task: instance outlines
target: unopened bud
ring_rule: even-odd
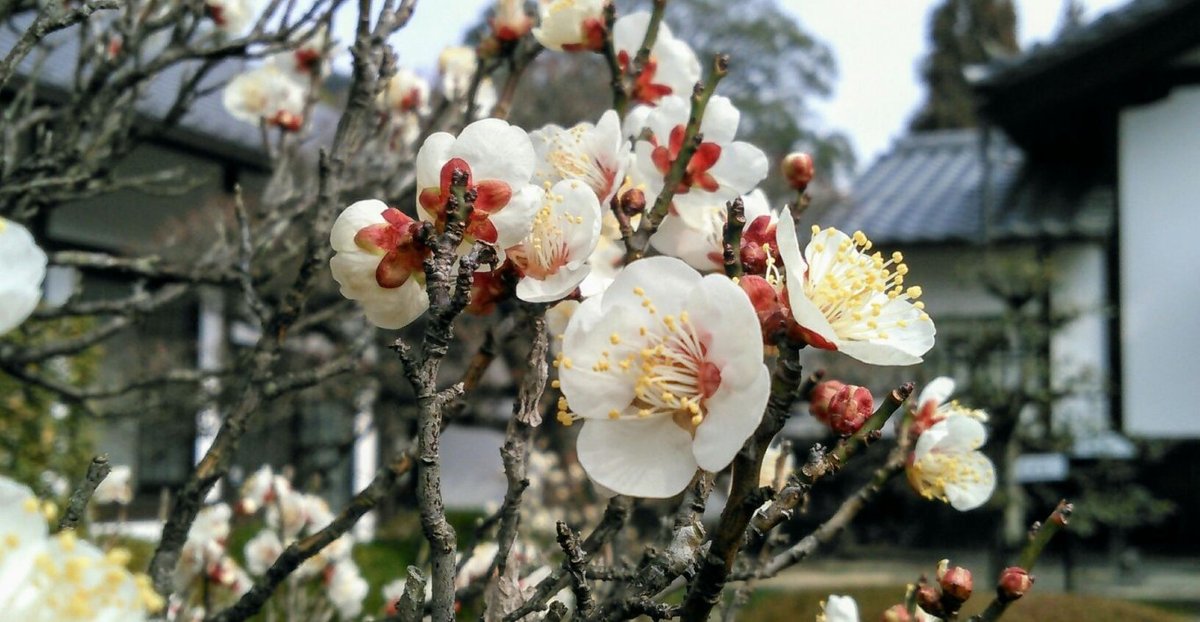
[[[920,608],[931,615],[940,616],[944,611],[941,600],[941,594],[937,588],[928,584],[922,584],[917,587],[916,594],[916,600]]]
[[[619,199],[619,205],[624,214],[632,216],[642,213],[646,206],[646,199],[643,191],[637,188],[633,188],[622,193]]]
[[[973,591],[973,581],[971,572],[963,567],[955,566],[948,569],[941,576],[939,581],[943,594],[943,602],[947,609],[956,610],[970,597]]]
[[[815,167],[812,155],[802,152],[793,152],[785,157],[782,162],[781,171],[789,186],[798,191],[804,191],[814,176]]]
[[[847,385],[837,380],[827,380],[817,384],[810,396],[810,402],[809,411],[815,418],[827,424],[832,401],[839,391]]]
[[[1034,579],[1025,569],[1018,567],[1009,567],[1002,572],[998,581],[997,591],[1000,599],[1004,601],[1011,601],[1019,599],[1033,587]]]
[[[518,40],[532,29],[532,18],[526,13],[523,0],[498,0],[494,16],[491,20],[491,26],[496,39],[503,42],[512,42]]]
[[[777,291],[762,277],[753,275],[745,275],[738,280],[739,287],[746,293],[754,308],[762,331],[764,344],[771,344],[775,342],[777,335],[784,330],[787,319]]]
[[[880,618],[880,622],[912,622],[912,618],[909,614],[906,607],[902,604],[896,604],[884,611]]]
[[[873,397],[867,388],[854,385],[844,385],[830,400],[828,408],[828,425],[836,432],[841,435],[850,435],[856,433],[873,413],[874,408]]]

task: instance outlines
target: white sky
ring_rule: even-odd
[[[832,46],[840,71],[832,100],[816,102],[826,125],[843,130],[850,136],[862,167],[866,166],[897,137],[903,134],[906,123],[923,97],[917,74],[918,61],[925,52],[928,12],[937,3],[933,0],[780,0],[783,7],[803,22],[804,28]],[[421,0],[409,25],[393,41],[402,64],[432,74],[441,48],[458,42],[464,29],[494,0]],[[1019,18],[1018,35],[1024,48],[1053,35],[1063,6],[1061,0],[1017,0]],[[1121,4],[1126,0],[1083,0],[1088,20]],[[352,39],[353,18],[348,14],[339,18],[338,31],[343,42]]]

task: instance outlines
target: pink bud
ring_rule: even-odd
[[[948,609],[957,610],[962,603],[969,599],[973,591],[973,581],[971,571],[955,565],[946,570],[939,580],[943,593],[943,601]]]
[[[814,176],[815,167],[812,155],[802,152],[794,152],[786,156],[782,161],[781,170],[789,186],[798,191],[804,191]]]
[[[774,343],[775,337],[781,333],[786,325],[787,317],[777,291],[761,276],[747,275],[740,278],[738,282],[739,287],[746,293],[752,304],[758,317],[763,336],[764,343],[769,344]]]
[[[1032,588],[1035,579],[1025,570],[1019,567],[1010,567],[1002,571],[998,583],[997,591],[1000,599],[1006,601],[1011,601],[1019,599]]]
[[[874,409],[873,398],[869,390],[864,387],[853,385],[844,385],[830,400],[828,406],[828,425],[837,433],[843,435],[851,435],[858,431],[872,414]]]
[[[818,383],[810,395],[810,413],[817,419],[825,423],[829,423],[831,405],[834,398],[846,385],[840,381],[834,380],[829,380]]]
[[[636,188],[633,188],[621,194],[619,200],[619,206],[626,215],[631,216],[642,213],[646,206],[647,201],[644,192]]]
[[[928,584],[920,584],[916,591],[916,600],[921,609],[932,615],[941,617],[941,615],[944,611],[941,600],[941,594],[937,588]]]
[[[912,622],[912,618],[903,604],[896,604],[884,611],[880,618],[880,622]]]

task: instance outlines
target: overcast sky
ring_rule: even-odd
[[[802,23],[805,29],[832,45],[840,69],[833,98],[818,105],[826,124],[843,130],[851,137],[862,168],[867,165],[897,137],[903,133],[906,122],[923,97],[915,68],[926,47],[926,21],[934,0],[780,0],[781,4]],[[425,0],[419,3],[411,22],[393,41],[403,64],[431,74],[441,49],[460,40],[462,32],[492,0]],[[1053,35],[1062,7],[1062,0],[1017,0],[1019,18],[1018,35],[1024,48]],[[1127,0],[1083,0],[1088,20],[1122,4]],[[342,41],[352,39],[353,17],[345,14],[337,25]]]

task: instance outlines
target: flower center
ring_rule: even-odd
[[[823,232],[814,224],[808,271],[803,283],[805,293],[823,313],[839,337],[859,340],[888,338],[887,328],[905,328],[910,320],[901,317],[883,318],[883,307],[891,299],[916,300],[921,294],[921,288],[915,286],[904,289],[903,282],[908,269],[900,252],[895,252],[886,261],[879,252],[867,255],[873,245],[860,230],[851,237],[842,239],[835,248],[826,248],[826,242],[815,239]],[[914,306],[921,310],[924,303],[916,302]]]
[[[547,160],[561,179],[577,179],[588,185],[601,200],[608,196],[615,181],[616,167],[602,162],[583,149],[585,135],[588,128],[576,126],[566,132],[573,141],[573,145],[565,144],[565,137],[561,134],[554,137],[554,148],[547,154]]]
[[[523,243],[510,251],[509,256],[525,275],[538,279],[543,279],[558,272],[571,259],[567,242],[569,229],[583,224],[583,217],[554,210],[555,204],[563,201],[564,197],[560,195],[553,195],[548,190],[543,205],[535,216],[532,231]]]

